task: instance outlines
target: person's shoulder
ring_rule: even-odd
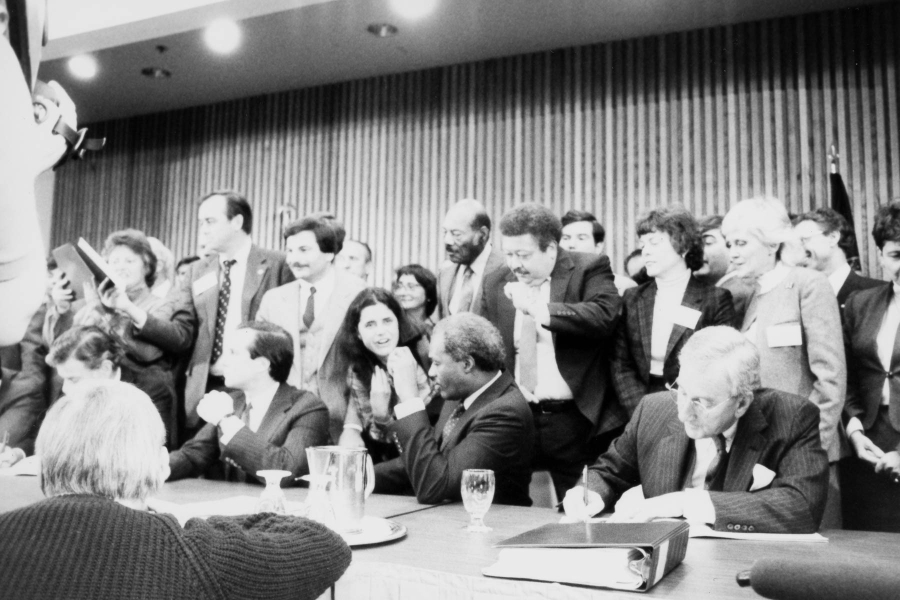
[[[286,254],[281,251],[268,249],[252,243],[250,252],[251,256],[256,256],[267,262],[282,263],[286,261]]]
[[[796,266],[790,267],[787,278],[788,282],[794,281],[801,287],[827,287],[832,296],[834,295],[828,278],[822,273],[814,269],[803,267]]]
[[[367,282],[359,277],[348,272],[342,269],[334,269],[335,281],[335,288],[337,289],[346,290],[347,292],[356,294],[368,287]]]
[[[795,415],[807,413],[811,417],[818,419],[818,409],[815,404],[811,403],[807,399],[795,394],[771,388],[760,388],[754,391],[753,405],[761,412],[768,417],[780,420],[785,419],[792,419]]]
[[[319,411],[327,411],[327,408],[323,401],[315,394],[307,390],[302,390],[283,382],[280,389],[289,395],[291,403],[290,412],[299,412],[303,413]]]
[[[651,288],[655,286],[655,279],[650,279],[650,280],[642,284],[629,288],[625,290],[622,297],[624,302],[629,303],[634,302],[648,292]]]

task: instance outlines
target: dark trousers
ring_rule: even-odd
[[[573,401],[571,409],[562,412],[550,413],[542,413],[536,405],[532,405],[535,428],[535,452],[532,464],[532,470],[545,470],[550,471],[557,497],[561,500],[569,489],[580,483],[584,466],[593,463],[599,455],[607,449],[611,441],[621,433],[621,429],[588,439],[592,426],[591,422],[580,413]]]

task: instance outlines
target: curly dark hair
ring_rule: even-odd
[[[438,301],[437,292],[437,278],[430,270],[418,264],[410,264],[401,267],[396,270],[395,283],[398,283],[401,276],[408,275],[413,276],[418,283],[425,291],[426,298],[425,305],[425,315],[431,315],[437,306]]]
[[[271,378],[277,382],[282,383],[286,382],[292,368],[294,355],[292,337],[286,330],[279,326],[268,322],[248,321],[239,325],[238,329],[248,329],[254,332],[253,342],[248,350],[251,359],[261,356],[269,360],[270,364],[268,372]]]
[[[361,291],[350,304],[335,340],[337,346],[349,360],[351,367],[362,382],[368,383],[379,360],[364,346],[357,332],[362,311],[367,307],[379,304],[385,305],[397,317],[399,332],[398,347],[408,347],[419,364],[424,368],[425,358],[418,355],[415,346],[425,333],[424,328],[411,321],[390,292],[382,288],[370,287]]]
[[[105,242],[103,253],[104,258],[108,257],[109,253],[117,246],[123,246],[128,248],[140,257],[146,268],[145,281],[148,287],[152,287],[156,280],[157,266],[157,258],[153,251],[149,241],[143,232],[135,229],[127,229],[118,231],[109,235]]]
[[[342,224],[333,215],[326,213],[316,213],[293,222],[286,226],[283,233],[283,238],[286,239],[303,231],[311,231],[315,236],[320,251],[326,253],[339,254],[343,248],[346,232]]]
[[[796,219],[796,224],[805,221],[815,222],[826,236],[838,230],[840,236],[838,242],[838,246],[848,258],[855,254],[854,249],[856,245],[856,237],[855,232],[849,222],[839,213],[831,208],[821,207],[799,215]]]
[[[695,271],[703,265],[703,245],[697,222],[693,215],[681,205],[675,204],[651,210],[642,217],[637,224],[637,233],[638,237],[654,232],[660,232],[665,233],[669,236],[672,246],[678,254],[683,255],[686,265],[691,271]]]
[[[549,209],[544,206],[534,203],[526,203],[515,207],[504,214],[501,218],[499,227],[502,235],[510,237],[514,237],[529,234],[535,238],[541,251],[545,251],[551,242],[560,243],[562,232],[562,225],[560,219]]]
[[[72,359],[84,364],[87,368],[93,371],[99,368],[104,360],[108,360],[117,368],[121,366],[125,360],[126,355],[125,342],[116,334],[97,325],[72,327],[54,340],[45,359],[48,365],[55,367]]]
[[[587,222],[592,224],[592,233],[595,244],[604,243],[606,234],[604,226],[598,222],[595,216],[590,212],[573,209],[564,214],[561,219],[561,224],[563,228],[570,224],[578,222]]]
[[[434,330],[433,338],[443,335],[444,350],[454,361],[461,362],[467,357],[471,357],[479,371],[488,372],[504,369],[506,355],[501,335],[497,327],[483,317],[467,312],[463,312],[451,316],[439,321]]]
[[[876,214],[872,231],[872,235],[879,250],[883,249],[884,244],[889,241],[900,243],[900,199],[896,199],[891,202],[880,207]]]

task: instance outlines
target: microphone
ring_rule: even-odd
[[[887,600],[897,598],[900,593],[900,572],[895,561],[863,558],[847,559],[782,559],[766,558],[756,562],[750,571],[739,572],[735,578],[741,587],[751,586],[759,595],[776,600],[844,600],[851,598],[858,600]]]

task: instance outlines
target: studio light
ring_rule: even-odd
[[[204,34],[204,38],[209,48],[217,53],[224,54],[228,54],[237,49],[241,41],[241,31],[237,24],[233,21],[228,19],[220,19],[215,21],[207,27]]]

